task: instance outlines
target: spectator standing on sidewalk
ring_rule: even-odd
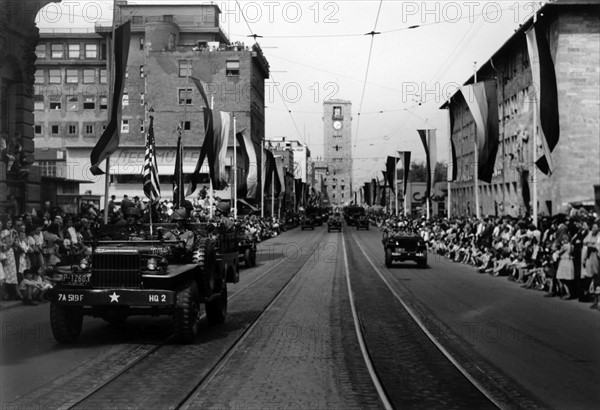
[[[13,247],[14,243],[14,239],[12,235],[12,221],[9,219],[6,223],[6,228],[0,232],[0,237],[2,249],[1,250],[4,256],[3,265],[5,276],[5,289],[9,298],[15,299],[20,299],[20,294],[18,287],[17,267],[15,259]]]
[[[599,271],[598,247],[600,244],[599,228],[597,223],[594,223],[583,241],[582,258],[582,273],[581,282],[582,298],[585,300],[589,298],[590,292],[590,288],[594,279],[598,277]]]
[[[556,277],[560,282],[563,294],[560,298],[573,299],[573,292],[572,285],[574,278],[574,268],[572,254],[572,246],[570,242],[568,234],[564,234],[560,239],[561,246],[558,252],[559,254],[559,259]]]

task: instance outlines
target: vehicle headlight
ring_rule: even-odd
[[[156,259],[157,258],[149,258],[147,262],[147,266],[148,270],[156,270],[158,263]]]
[[[84,270],[88,269],[90,265],[89,260],[88,258],[82,258],[79,264],[79,268],[82,270]]]

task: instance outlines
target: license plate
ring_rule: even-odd
[[[72,285],[78,285],[83,286],[89,284],[91,276],[91,273],[83,274],[66,273],[64,276],[63,282]]]
[[[61,302],[82,302],[83,300],[84,295],[82,294],[68,294],[58,293],[58,301]]]

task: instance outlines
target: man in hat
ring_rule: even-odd
[[[168,240],[176,240],[181,241],[182,245],[188,253],[191,251],[193,247],[195,239],[195,235],[192,230],[188,227],[186,223],[187,219],[187,212],[185,208],[178,208],[174,210],[170,217],[170,221],[176,223],[175,229],[169,230],[163,235],[163,239]]]
[[[230,212],[230,207],[229,203],[225,202],[220,202],[217,206],[217,214],[220,218],[220,224],[225,227],[227,231],[233,230],[235,224],[229,216]]]

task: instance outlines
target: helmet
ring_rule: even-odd
[[[178,208],[173,211],[173,212],[170,217],[171,222],[178,221],[183,221],[187,219],[187,212],[185,208]]]
[[[231,210],[230,204],[227,202],[221,202],[216,206],[219,211],[225,215],[228,215],[230,212],[230,208]]]
[[[135,207],[131,206],[130,208],[129,206],[125,212],[126,217],[127,216],[135,216],[139,218],[140,214],[138,209]]]

